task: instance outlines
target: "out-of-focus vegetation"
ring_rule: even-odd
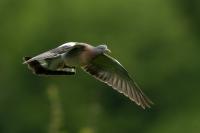
[[[197,0],[125,0],[121,1],[113,0],[100,0],[98,1],[90,0],[0,0],[0,55],[1,59],[0,68],[0,133],[100,133],[189,133],[200,133],[200,60],[200,2]],[[95,45],[106,43],[112,51],[112,55],[116,57],[127,69],[136,80],[147,95],[153,100],[155,104],[152,109],[144,110],[137,106],[128,99],[109,87],[97,81],[79,69],[76,76],[48,77],[39,77],[31,74],[25,65],[22,65],[22,57],[26,55],[33,56],[47,50],[69,41],[87,42]]]

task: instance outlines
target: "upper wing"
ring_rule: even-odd
[[[105,54],[97,56],[90,64],[89,64],[83,67],[82,68],[87,72],[92,75],[99,80],[113,87],[114,89],[128,97],[138,105],[139,105],[143,108],[149,107],[150,109],[150,104],[154,104],[153,103],[141,90],[137,84],[133,81],[124,67],[115,59]]]
[[[64,44],[56,48],[43,53],[36,56],[24,62],[24,64],[28,63],[35,60],[41,61],[40,60],[55,58],[66,52],[67,52],[76,46],[74,42],[74,44],[70,43],[65,43],[67,44]]]
[[[47,75],[45,76],[50,75],[74,75],[75,73],[75,68],[64,68],[61,70],[50,70],[44,67],[36,60],[32,61],[27,63],[28,67],[34,74],[39,75]],[[24,61],[26,61],[32,58],[30,57],[24,57],[24,59],[23,57]]]

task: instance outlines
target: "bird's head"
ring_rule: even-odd
[[[107,45],[100,45],[96,47],[96,50],[100,53],[111,53],[111,52],[107,47]]]

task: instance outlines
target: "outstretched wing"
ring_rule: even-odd
[[[92,75],[97,79],[113,87],[114,89],[128,97],[138,105],[145,109],[146,107],[150,108],[150,105],[154,103],[141,91],[141,90],[137,84],[133,81],[124,67],[115,59],[106,54],[102,54],[102,55],[97,56],[91,63],[83,67],[82,68],[87,72]]]
[[[32,61],[27,63],[28,67],[34,74],[39,75],[43,75],[41,76],[46,75],[44,76],[53,75],[74,75],[75,73],[75,68],[64,68],[61,70],[50,70],[44,67],[36,60]],[[24,57],[23,60],[26,61],[32,58],[30,57]]]
[[[36,56],[24,62],[24,64],[28,63],[35,60],[40,61],[46,59],[50,59],[58,57],[62,54],[69,51],[70,50],[76,46],[75,44],[77,43],[72,42],[74,43],[67,43],[60,46],[56,48],[43,53]]]

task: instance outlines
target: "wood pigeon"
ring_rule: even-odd
[[[76,67],[81,67],[84,71],[88,73],[94,77],[98,80],[105,83],[110,86],[114,89],[123,94],[129,98],[144,109],[147,107],[149,108],[153,103],[142,91],[133,79],[129,75],[126,69],[114,58],[107,54],[111,52],[106,45],[100,45],[95,47],[85,43],[75,42],[68,42],[58,47],[38,55],[34,57],[24,57],[24,64],[27,64],[29,68],[37,75],[74,75],[76,72]]]

